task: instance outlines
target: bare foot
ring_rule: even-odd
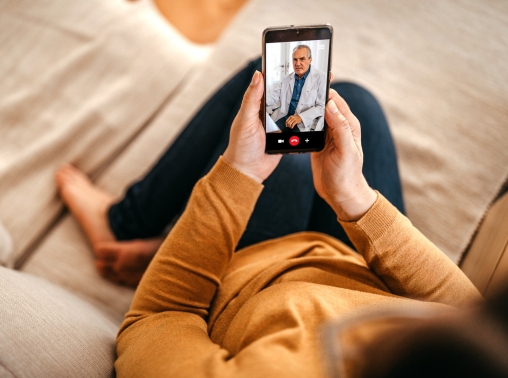
[[[96,256],[96,267],[103,277],[118,283],[136,287],[143,274],[164,239],[159,238],[125,241],[116,241],[108,223],[107,212],[113,201],[113,197],[96,187],[85,173],[70,165],[65,165],[57,171],[55,179],[62,198],[83,229],[90,242]]]
[[[63,200],[80,224],[89,240],[94,250],[99,243],[110,241],[114,241],[115,237],[110,229],[106,214],[108,209],[113,202],[113,197],[94,186],[88,176],[77,168],[70,165],[65,165],[56,172],[55,178],[58,189]]]
[[[137,286],[150,262],[164,240],[163,238],[153,238],[151,239],[139,239],[128,241],[110,241],[97,244],[95,252],[97,257],[96,263],[96,267],[102,275],[104,277],[112,281],[134,287]]]

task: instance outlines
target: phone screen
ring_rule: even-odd
[[[331,43],[333,29],[328,25],[322,26],[301,26],[285,28],[273,28],[265,30],[263,48],[263,65],[265,85],[264,106],[264,123],[266,134],[266,152],[271,153],[285,153],[319,151],[324,147],[326,126],[324,111],[328,94],[330,77]]]

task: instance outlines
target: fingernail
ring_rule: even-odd
[[[252,78],[251,84],[253,85],[257,85],[259,81],[260,76],[260,72],[256,70]]]
[[[327,105],[328,109],[331,113],[335,114],[339,113],[339,111],[334,101],[332,100],[330,100]]]

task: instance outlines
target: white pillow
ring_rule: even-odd
[[[42,279],[0,266],[0,377],[36,377],[112,377],[114,373],[113,366],[115,359],[115,338],[118,327],[100,312],[85,301]]]

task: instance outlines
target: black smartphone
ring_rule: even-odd
[[[323,25],[276,27],[266,29],[263,33],[263,43],[262,66],[265,88],[262,118],[266,134],[266,153],[301,153],[323,150],[325,143],[326,122],[324,112],[329,90],[333,29],[329,24]]]

